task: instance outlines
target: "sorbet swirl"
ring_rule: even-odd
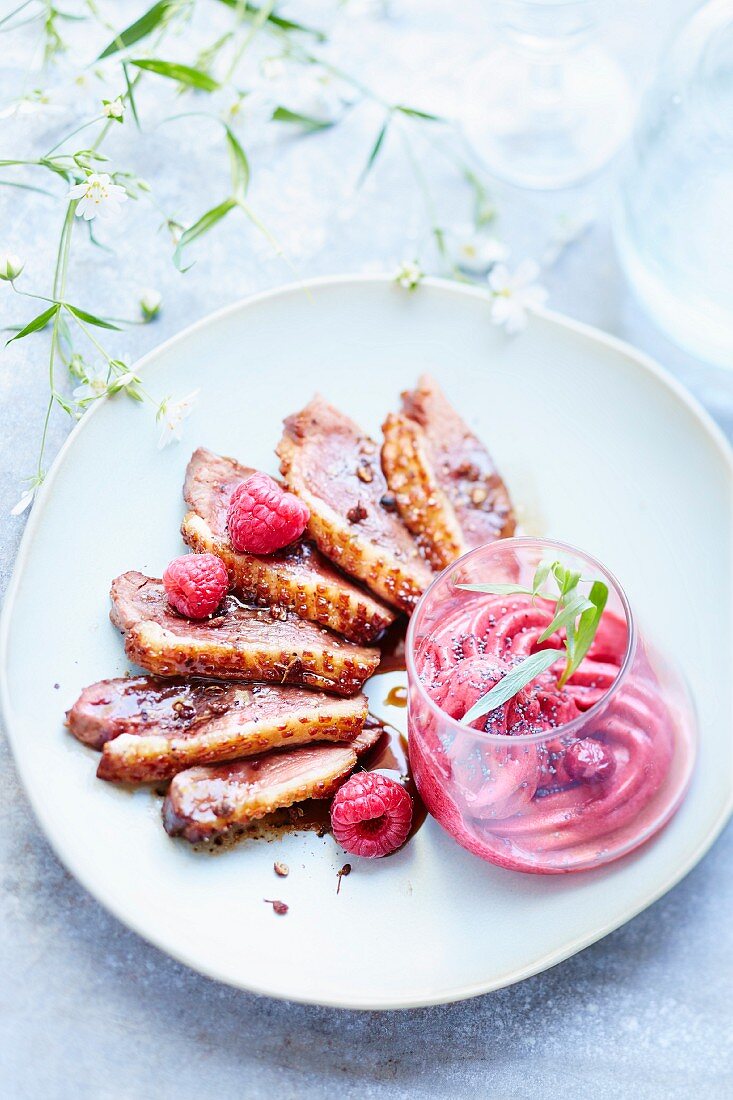
[[[620,604],[604,612],[588,654],[564,687],[558,685],[565,664],[564,633],[539,641],[556,611],[553,601],[522,595],[501,596],[457,591],[452,581],[440,579],[444,597],[418,611],[411,646],[413,666],[410,687],[410,757],[418,788],[431,814],[468,849],[495,863],[517,870],[551,873],[589,868],[630,851],[658,829],[680,803],[692,765],[692,721],[684,692],[668,681],[662,686],[641,640],[635,638]],[[523,659],[540,649],[558,649],[558,660],[503,705],[468,726],[457,724],[470,708]]]

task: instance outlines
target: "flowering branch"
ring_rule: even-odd
[[[354,104],[368,99],[385,112],[356,186],[365,183],[395,133],[423,204],[432,241],[443,269],[460,280],[490,275],[491,318],[511,332],[521,327],[526,308],[543,296],[530,269],[520,267],[513,276],[505,269],[506,248],[485,230],[496,214],[486,185],[464,155],[449,154],[450,162],[473,196],[474,224],[454,228],[443,226],[415,142],[436,132],[461,137],[450,121],[402,103],[393,103],[321,54],[328,37],[323,31],[278,14],[274,0],[217,0],[230,19],[225,31],[201,46],[190,64],[171,59],[165,45],[173,31],[178,43],[198,0],[157,0],[135,22],[120,30],[105,20],[94,0],[83,0],[84,13],[72,17],[94,19],[108,39],[96,62],[107,68],[114,93],[101,98],[93,115],[59,138],[43,157],[0,159],[0,167],[66,183],[65,208],[49,297],[22,290],[16,285],[24,270],[23,259],[11,253],[0,257],[0,278],[21,296],[41,301],[43,308],[10,337],[9,344],[50,328],[48,359],[49,394],[36,468],[14,513],[27,509],[45,476],[48,429],[55,406],[76,418],[100,398],[120,394],[152,405],[160,429],[160,446],[179,438],[198,391],[177,400],[149,395],[127,363],[106,350],[103,333],[118,330],[122,324],[152,322],[162,309],[160,295],[151,288],[140,300],[141,319],[133,322],[104,317],[67,300],[68,271],[75,225],[86,224],[92,244],[105,247],[94,235],[95,221],[119,219],[128,200],[155,199],[149,183],[134,172],[112,166],[102,149],[108,137],[121,126],[143,128],[138,92],[148,82],[166,83],[179,94],[206,98],[226,93],[233,98],[229,110],[193,110],[168,116],[163,122],[186,117],[212,119],[218,124],[229,161],[229,189],[187,226],[171,214],[162,215],[173,242],[173,261],[181,272],[189,270],[188,249],[236,211],[265,236],[277,254],[285,258],[282,247],[251,205],[249,194],[253,168],[234,127],[240,115],[314,135],[345,120]],[[59,26],[71,15],[47,0],[27,0],[0,21],[0,34],[30,21],[42,22],[46,63],[66,48]],[[277,53],[260,58],[260,79],[245,92],[239,81],[253,48],[267,40]],[[398,278],[402,285],[413,290],[423,278],[420,259],[402,265]],[[42,107],[44,93],[34,92],[18,101],[17,109]],[[24,179],[5,179],[0,184],[55,194]],[[73,140],[97,127],[95,138],[73,150]],[[59,363],[66,369],[66,387],[58,380]],[[299,73],[299,87],[294,90],[292,71]]]

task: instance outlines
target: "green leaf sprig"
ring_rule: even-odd
[[[559,561],[541,562],[536,569],[531,587],[508,583],[456,585],[461,590],[491,594],[508,595],[520,594],[555,601],[555,611],[551,621],[538,639],[538,643],[545,642],[558,631],[565,630],[565,666],[558,680],[558,687],[563,688],[578,668],[590,649],[607,603],[608,587],[604,581],[594,580],[587,595],[582,594],[579,589],[582,579],[580,572],[568,568]],[[516,665],[487,693],[473,705],[460,721],[464,724],[469,724],[504,704],[559,659],[559,650],[552,649],[535,652]],[[551,576],[560,594],[556,596],[541,591],[542,587]]]

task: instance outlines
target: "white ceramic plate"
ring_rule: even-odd
[[[148,411],[119,398],[101,403],[71,435],[33,510],[9,592],[2,627],[3,707],[17,764],[40,824],[62,861],[94,896],[129,926],[170,954],[212,977],[258,992],[303,1001],[362,1008],[405,1007],[469,997],[522,979],[553,964],[610,932],[662,895],[701,859],[732,808],[731,679],[732,459],[724,439],[703,412],[654,364],[615,340],[550,314],[536,315],[525,332],[511,340],[491,325],[481,292],[432,280],[409,294],[382,277],[319,280],[252,298],[197,324],[153,353],[140,365],[150,389],[159,394],[202,391],[183,443],[158,453]],[[110,578],[131,567],[156,574],[180,551],[181,483],[191,446],[202,444],[273,472],[281,419],[319,390],[375,434],[402,390],[428,369],[490,447],[524,513],[525,527],[575,543],[603,560],[621,579],[649,634],[685,667],[699,711],[703,742],[692,790],[672,824],[643,850],[602,871],[559,877],[525,876],[493,868],[464,852],[430,820],[406,849],[385,861],[358,861],[336,896],[336,872],[346,859],[331,838],[299,833],[275,842],[250,841],[214,857],[168,839],[159,822],[159,801],[146,790],[130,793],[95,779],[96,754],[77,744],[63,728],[63,713],[86,683],[127,670],[121,640],[107,619]],[[287,900],[291,912],[278,918],[262,898]],[[374,707],[384,713],[384,679],[372,688]],[[286,881],[272,874],[275,857],[292,868]]]

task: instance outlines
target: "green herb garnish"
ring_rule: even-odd
[[[561,689],[573,675],[590,649],[607,603],[608,587],[606,583],[598,580],[593,581],[587,596],[578,591],[582,580],[580,572],[572,570],[557,561],[539,563],[533,578],[532,587],[504,583],[496,584],[474,584],[456,585],[459,589],[490,594],[508,595],[521,594],[555,601],[555,610],[552,620],[538,639],[539,643],[546,642],[556,632],[565,629],[565,665],[557,684]],[[505,703],[559,659],[561,651],[550,649],[536,652],[515,666],[485,695],[474,704],[460,721],[469,724]],[[551,576],[558,589],[558,596],[541,592],[542,587]]]
[[[550,649],[536,652],[514,667],[486,694],[474,704],[460,721],[465,724],[469,724],[507,702],[534,678],[542,673],[558,660],[558,650]]]

